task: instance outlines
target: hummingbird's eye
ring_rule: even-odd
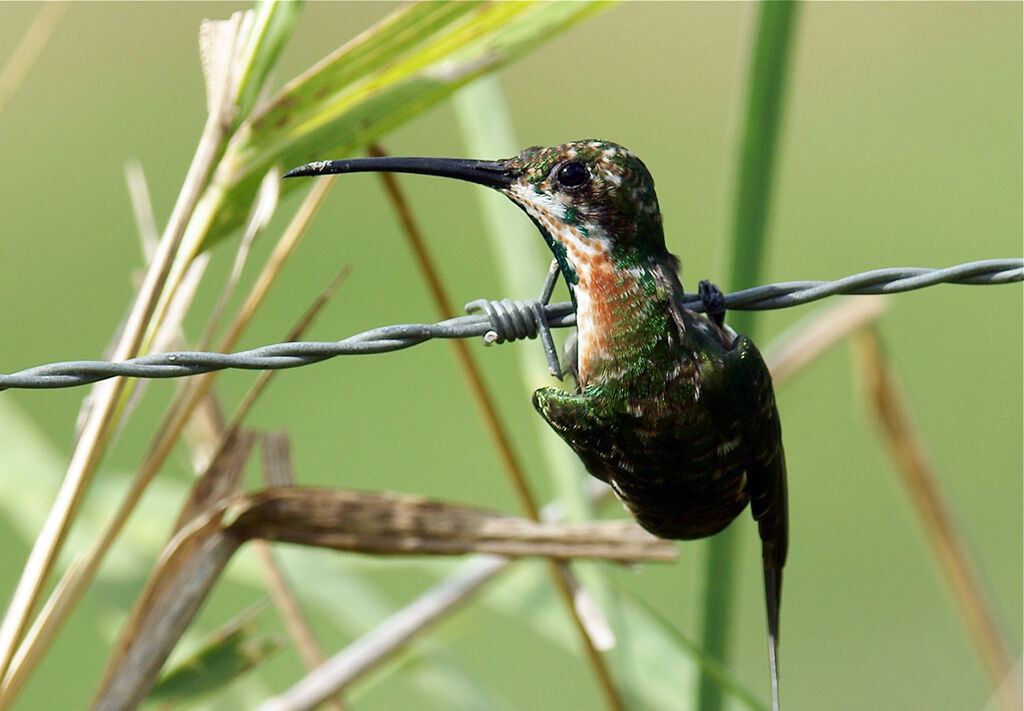
[[[589,173],[585,165],[579,162],[568,162],[559,167],[555,176],[556,181],[563,187],[569,188],[578,187],[588,181],[589,177]]]

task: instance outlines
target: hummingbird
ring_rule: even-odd
[[[433,175],[476,183],[501,191],[532,219],[552,253],[576,308],[577,338],[572,368],[577,384],[573,391],[547,386],[534,392],[533,405],[554,431],[576,452],[590,474],[609,485],[640,525],[656,536],[671,539],[696,539],[719,533],[750,504],[762,543],[773,709],[779,705],[778,643],[782,572],[788,548],[788,514],[786,472],[779,419],[770,374],[755,344],[724,325],[725,301],[717,287],[701,281],[700,294],[707,316],[685,307],[678,259],[667,250],[653,178],[641,159],[619,144],[598,140],[583,140],[552,147],[530,147],[511,158],[495,161],[410,157],[381,157],[318,161],[292,170],[283,177],[379,171]]]

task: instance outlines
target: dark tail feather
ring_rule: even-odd
[[[765,594],[768,626],[769,648],[769,655],[772,690],[772,711],[779,711],[779,668],[778,663],[780,602],[781,598],[782,570],[780,566],[771,560],[772,556],[765,556],[764,567]]]

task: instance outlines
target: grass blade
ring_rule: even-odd
[[[50,38],[69,7],[68,2],[52,2],[39,5],[39,11],[31,25],[25,33],[0,72],[0,113],[2,113],[7,102],[15,93]]]
[[[886,356],[876,329],[870,326],[861,329],[852,343],[862,381],[875,417],[888,446],[897,472],[920,519],[920,523],[946,577],[946,581],[999,700],[1000,707],[1009,711],[1020,708],[1021,688],[1003,682],[1012,675],[1016,664],[1006,632],[999,625],[993,604],[986,591],[974,559],[959,529],[942,489],[927,448],[919,432],[892,365]]]
[[[170,670],[160,678],[146,698],[145,705],[151,708],[161,708],[165,705],[187,705],[196,703],[209,694],[215,693],[263,662],[284,645],[283,640],[276,636],[260,634],[254,618],[266,605],[259,605],[242,612],[238,617],[213,635],[199,651]]]
[[[605,615],[616,616],[614,600],[607,592],[602,570],[597,566],[583,565],[551,567],[559,590],[569,606],[583,643],[586,655],[609,705],[617,709],[624,705],[610,671],[617,665],[599,652],[615,649],[614,634],[605,621]],[[537,289],[550,259],[533,226],[503,196],[487,191],[476,191],[488,227],[486,231],[507,294],[526,295]],[[518,150],[501,85],[495,77],[485,77],[456,95],[455,105],[458,118],[471,153],[482,158],[516,154]],[[584,495],[581,479],[586,476],[579,460],[538,417],[535,430],[547,463],[546,472],[554,483],[558,499],[569,515],[569,520],[585,520],[591,518],[593,507]],[[546,363],[536,348],[519,348],[518,352],[521,375],[527,392],[548,379]],[[587,613],[588,602],[596,614]]]
[[[278,0],[264,0],[258,3],[253,28],[249,35],[238,76],[237,92],[233,100],[240,117],[248,116],[255,105],[260,92],[275,65],[281,50],[290,38],[302,9],[302,2],[282,2]]]
[[[791,43],[798,5],[794,2],[775,2],[761,5],[748,85],[746,113],[744,122],[730,246],[730,291],[757,285],[761,280],[771,196],[773,173]],[[754,337],[754,312],[732,313],[730,321],[737,331]]]
[[[451,94],[459,87],[510,62],[591,13],[598,6],[594,3],[486,3],[438,2],[405,6],[286,85],[267,107],[243,122],[230,142],[205,200],[218,206],[204,244],[211,245],[239,224],[259,180],[277,164],[291,167],[316,159],[347,155]]]
[[[761,275],[773,168],[789,53],[797,7],[792,1],[759,4],[759,15],[749,77],[733,221],[730,257],[731,263],[729,289],[733,290],[756,285]],[[705,653],[722,662],[726,661],[736,563],[737,528],[731,527],[707,541],[705,566],[701,642]],[[698,707],[707,711],[719,711],[724,703],[720,688],[712,676],[702,672],[698,695]],[[752,312],[731,314],[730,323],[736,331],[753,337],[755,320]]]

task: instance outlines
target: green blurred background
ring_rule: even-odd
[[[1018,3],[806,4],[799,16],[780,146],[765,280],[826,279],[883,266],[945,266],[981,258],[1020,256],[1022,228],[1022,6]],[[206,114],[196,46],[197,23],[247,6],[226,4],[91,4],[73,5],[21,88],[0,114],[0,212],[0,370],[5,372],[56,360],[99,357],[125,311],[142,260],[123,177],[124,162],[137,158],[145,169],[159,225],[167,220]],[[778,394],[789,464],[793,540],[783,607],[783,689],[786,709],[971,709],[984,707],[989,695],[984,674],[857,390],[848,350],[839,346]],[[611,9],[564,34],[500,74],[522,146],[597,136],[621,142],[643,157],[657,181],[670,248],[682,257],[684,281],[724,280],[740,111],[755,7],[749,4],[635,3]],[[1020,287],[939,287],[895,297],[881,327],[962,528],[1019,655],[1022,621],[1022,304]],[[405,491],[515,512],[515,503],[447,346],[435,342],[396,354],[338,360],[280,375],[249,419],[254,428],[288,428],[301,483]],[[375,179],[353,176],[341,182],[241,346],[275,342],[343,263],[354,271],[308,338],[331,340],[378,325],[436,320],[423,283]],[[516,709],[596,708],[600,703],[571,631],[547,636],[483,599],[417,646],[441,648]],[[21,708],[78,707],[92,694],[109,639],[142,584],[151,555],[178,510],[173,494],[188,480],[188,453],[179,450],[148,502],[158,513],[136,524],[123,564],[114,561],[21,699]],[[49,465],[25,470],[14,453],[0,454],[7,494],[0,510],[0,600],[8,597],[62,472],[83,390],[0,394],[4,417],[38,434]],[[403,179],[456,299],[533,295],[495,293],[496,276],[471,187],[423,177]],[[698,629],[702,543],[681,544],[679,564],[611,571],[690,636]],[[745,519],[732,667],[739,679],[766,699],[767,679],[759,556],[754,527]],[[389,4],[309,4],[279,66],[277,86],[385,14]],[[516,376],[515,349],[540,347],[531,343],[488,349],[473,345],[529,468],[536,472],[535,414]],[[88,505],[99,516],[136,464],[174,384],[156,382],[109,454]],[[465,155],[452,109],[444,103],[385,138],[390,152],[423,155]],[[382,611],[412,599],[442,569],[410,560],[360,560],[353,564],[376,585]],[[443,708],[400,674],[363,683],[353,698],[356,709]],[[236,582],[219,586],[196,628],[209,631],[263,593],[240,572]],[[221,707],[243,707],[301,675],[293,653],[271,659],[260,684],[235,689]],[[3,3],[0,7],[0,55],[6,60],[39,6]],[[336,565],[334,554],[293,552],[288,570],[322,597],[345,594],[317,587],[317,569]],[[764,345],[815,307],[765,314],[759,339]],[[255,375],[231,372],[218,380],[225,403],[236,403]],[[355,632],[338,621],[318,621],[327,648],[341,647]],[[195,337],[217,295],[211,278],[188,324]],[[215,250],[213,272],[226,273],[234,254],[227,244]],[[290,197],[274,224],[298,202]]]

